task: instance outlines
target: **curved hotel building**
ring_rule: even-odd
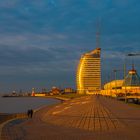
[[[101,49],[100,48],[96,48],[96,49],[90,52],[86,53],[82,55],[78,66],[77,73],[76,82],[77,80],[77,92],[80,94],[98,94],[100,92],[101,86],[101,64],[100,53]]]

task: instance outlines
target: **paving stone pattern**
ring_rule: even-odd
[[[122,123],[106,108],[99,103],[101,102],[97,102],[97,99],[93,97],[91,101],[91,97],[87,97],[82,100],[81,99],[77,99],[73,101],[65,103],[62,104],[64,105],[59,105],[54,108],[47,113],[43,118],[46,122],[49,122],[56,125],[61,126],[71,127],[83,129],[91,131],[113,131],[117,129],[119,130],[124,127],[125,127],[123,123]],[[98,96],[97,98],[99,98]]]
[[[56,105],[50,108],[46,107],[37,112],[32,118],[20,123],[16,123],[8,124],[4,127],[2,134],[2,139],[5,140],[132,140],[140,138],[140,107],[134,107],[116,100],[94,95],[95,96],[88,96],[79,98],[64,102],[61,104]]]

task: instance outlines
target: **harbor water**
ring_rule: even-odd
[[[55,99],[48,98],[34,97],[0,97],[0,113],[23,113],[27,111],[29,109],[35,109],[40,108],[47,105],[55,104],[60,102],[59,100]]]

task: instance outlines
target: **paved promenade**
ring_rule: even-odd
[[[132,140],[136,139],[136,140],[140,139],[140,107],[129,106],[129,105],[122,102],[107,98],[104,97],[90,96],[79,98],[64,102],[61,104],[54,106],[50,108],[46,107],[37,112],[33,117],[33,118],[26,121],[21,122],[20,120],[16,122],[12,122],[6,125],[3,130],[2,135],[2,140]]]

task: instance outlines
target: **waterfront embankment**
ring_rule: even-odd
[[[22,119],[26,119],[27,118],[27,114],[25,113],[21,113],[11,114],[7,114],[1,113],[0,116],[0,138],[1,136],[2,130],[4,126],[13,120]]]
[[[24,112],[20,113],[0,113],[0,126],[3,122],[4,124],[7,120],[8,121],[15,119],[26,118],[27,116],[27,112],[26,114],[25,109]],[[69,98],[58,96],[53,96],[55,97],[51,96],[46,96],[45,99],[54,99],[62,101],[61,102],[69,100],[71,99]],[[45,106],[48,106],[47,102],[44,106],[44,104],[34,109],[34,113],[35,112],[39,110]],[[39,98],[41,100],[43,99],[40,97],[34,97],[31,99],[35,99]],[[18,100],[18,98],[21,102],[20,98],[21,99],[22,98],[23,100],[23,97],[17,97],[19,98],[16,97],[16,100]],[[15,97],[10,97],[12,96],[8,97],[8,96],[5,98],[15,98]],[[24,97],[27,99],[28,98],[29,100],[30,97]],[[56,103],[54,102],[51,103],[54,104]],[[59,102],[55,102],[57,103],[61,103]],[[23,111],[22,109],[19,110]],[[16,107],[18,107],[17,104]],[[12,100],[14,99],[10,99]],[[9,99],[8,101],[10,101]],[[50,102],[49,104],[51,104]],[[15,103],[15,100],[14,101]],[[10,102],[9,103],[10,105]]]
[[[26,113],[18,113],[14,114],[0,114],[0,125],[5,122],[9,120],[15,119],[18,118],[23,118],[27,117]]]
[[[84,97],[78,98],[64,102],[51,107],[52,108],[45,107],[36,112],[32,119],[28,119],[28,120],[17,124],[13,123],[12,125],[8,125],[3,128],[2,138],[5,140],[23,139],[30,140],[41,140],[39,139],[48,140],[55,140],[53,139],[62,140],[77,140],[75,139],[84,140],[94,140],[92,139],[101,140],[128,140],[139,139],[140,121],[140,109],[138,108],[113,99],[107,98],[100,96],[86,96]]]
[[[9,123],[14,121],[15,122],[19,121],[17,120],[22,120],[26,121],[27,119],[27,109],[31,109],[31,107],[34,111],[34,113],[38,111],[42,108],[46,106],[49,106],[53,104],[57,104],[61,102],[58,100],[68,100],[64,98],[58,98],[60,99],[54,98],[55,99],[51,98],[42,98],[38,97],[38,98],[33,97],[33,98],[28,97],[22,98],[24,97],[11,97],[13,98],[9,97],[4,97],[6,98],[0,98],[1,103],[0,101],[1,106],[0,108],[1,112],[4,111],[4,112],[8,112],[10,113],[0,113],[0,135],[1,137],[1,132],[3,127]]]

